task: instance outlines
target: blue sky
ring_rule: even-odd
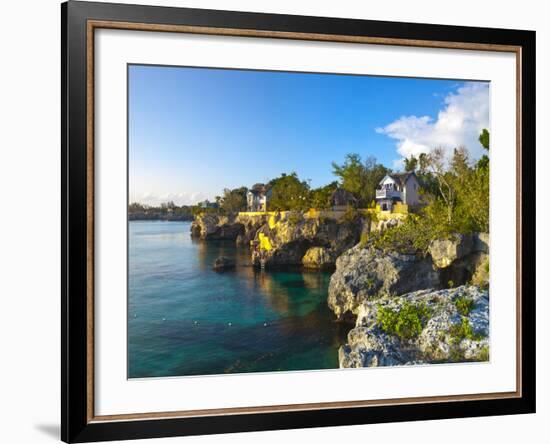
[[[130,200],[153,204],[170,199],[180,204],[192,204],[221,194],[223,189],[264,182],[283,173],[297,172],[301,178],[310,180],[313,188],[333,181],[331,161],[342,162],[347,153],[358,153],[365,158],[371,155],[390,168],[398,169],[401,157],[426,151],[435,145],[449,147],[465,143],[476,158],[481,152],[475,137],[479,130],[489,124],[488,84],[457,81],[341,75],[130,65],[129,70],[129,166]]]

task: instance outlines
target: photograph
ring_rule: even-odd
[[[350,371],[381,366],[485,365],[491,361],[490,282],[490,82],[459,79],[414,78],[323,72],[301,72],[128,63],[127,68],[127,378],[132,379],[300,371]]]

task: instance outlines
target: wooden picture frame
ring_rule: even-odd
[[[62,390],[61,435],[64,442],[79,442],[314,427],[526,413],[535,412],[535,51],[535,32],[525,31],[313,17],[69,1],[61,6],[62,30],[62,277]],[[513,392],[432,397],[321,403],[155,413],[139,412],[129,415],[95,416],[94,411],[94,40],[94,32],[101,28],[125,30],[204,34],[407,46],[411,47],[464,49],[515,53],[517,62],[517,136],[516,140],[517,178],[517,256],[516,260],[517,280],[517,390]]]

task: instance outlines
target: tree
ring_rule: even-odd
[[[360,203],[362,207],[368,206],[376,197],[376,190],[379,184],[384,177],[391,172],[391,170],[378,163],[375,157],[369,156],[365,162],[365,185],[360,196]]]
[[[450,172],[454,174],[458,179],[463,181],[466,177],[470,169],[469,151],[465,147],[461,146],[462,147],[455,148],[450,163]]]
[[[490,135],[488,130],[487,129],[483,129],[478,139],[480,143],[487,152],[489,152],[489,147]],[[489,164],[489,158],[487,154],[484,154],[479,160],[477,164],[477,167],[482,168],[488,168]]]
[[[366,207],[375,197],[375,191],[379,183],[390,170],[377,163],[376,158],[369,156],[363,164],[360,154],[347,154],[344,162],[341,166],[334,162],[332,164],[334,176],[339,177],[342,188],[354,194],[358,200],[359,206]]]
[[[246,199],[247,187],[241,187],[234,189],[223,189],[223,195],[219,199],[215,199],[219,202],[220,207],[227,213],[235,213],[241,211],[245,211],[247,203]]]
[[[271,189],[271,197],[268,203],[269,209],[282,211],[287,210],[304,210],[309,208],[310,192],[308,182],[300,180],[295,172],[288,175],[284,173],[281,176],[270,181],[268,185]]]
[[[453,152],[452,156],[447,163],[444,151],[440,147],[419,157],[421,171],[426,178],[430,178],[436,186],[432,191],[432,198],[424,213],[433,225],[439,225],[444,218],[447,231],[453,231],[465,233],[475,231],[489,231],[489,174],[488,157],[486,163],[477,162],[475,166],[471,165],[469,151],[464,147],[457,147]]]
[[[318,209],[327,209],[331,207],[331,198],[333,193],[337,189],[338,185],[337,181],[330,182],[330,184],[311,190],[310,197],[310,202],[312,207]]]
[[[138,212],[142,212],[146,210],[147,208],[146,206],[142,204],[137,202],[132,202],[134,203],[130,203],[128,209],[130,213]]]
[[[412,155],[408,158],[403,158],[405,172],[406,171],[411,172],[417,171],[416,170],[418,166],[418,160],[419,159]]]
[[[359,154],[352,153],[346,155],[344,163],[341,166],[334,162],[332,163],[333,173],[335,176],[339,177],[342,188],[343,188],[359,197],[365,185],[365,181],[366,171]]]
[[[484,154],[470,171],[468,175],[462,195],[462,199],[465,210],[468,217],[469,225],[473,228],[471,230],[488,232],[489,228],[489,159],[488,155]],[[478,138],[485,150],[489,151],[489,145],[490,135],[488,129],[484,129]]]
[[[478,139],[482,146],[487,150],[489,150],[489,146],[490,136],[489,132],[487,129],[483,129]]]
[[[456,195],[456,191],[455,189],[449,173],[445,170],[445,151],[440,146],[427,153],[422,153],[419,157],[420,170],[425,174],[427,173],[432,175],[435,179],[440,198],[441,198],[445,206],[446,217],[448,225],[452,225],[453,211],[455,205]]]

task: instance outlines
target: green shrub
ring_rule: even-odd
[[[349,205],[348,205],[342,217],[341,221],[346,222],[352,222],[356,221],[359,217],[360,215],[358,211],[353,206]]]
[[[394,310],[388,307],[379,306],[377,312],[377,321],[383,331],[389,334],[393,334],[404,340],[415,338],[421,333],[422,329],[430,315],[430,309],[424,304],[413,304],[409,302],[405,302],[399,310]]]
[[[471,311],[472,310],[474,305],[474,301],[470,298],[465,296],[462,296],[457,298],[454,302],[455,307],[456,307],[458,312],[463,316],[468,316]]]
[[[466,318],[462,318],[461,323],[452,325],[449,331],[451,339],[451,344],[456,344],[460,343],[464,339],[475,340],[479,340],[482,338],[480,334],[475,334],[468,319]]]
[[[413,251],[427,254],[429,246],[432,240],[441,238],[447,236],[448,232],[440,226],[432,223],[427,217],[410,214],[403,224],[386,230],[377,234],[373,239],[373,243],[375,247],[383,250],[396,250],[404,253]]]
[[[485,345],[481,350],[477,358],[477,360],[482,362],[487,361],[489,361],[490,355],[489,350],[489,346],[487,345]]]
[[[365,232],[361,234],[359,244],[361,248],[365,248],[368,244],[369,237],[368,233]]]

